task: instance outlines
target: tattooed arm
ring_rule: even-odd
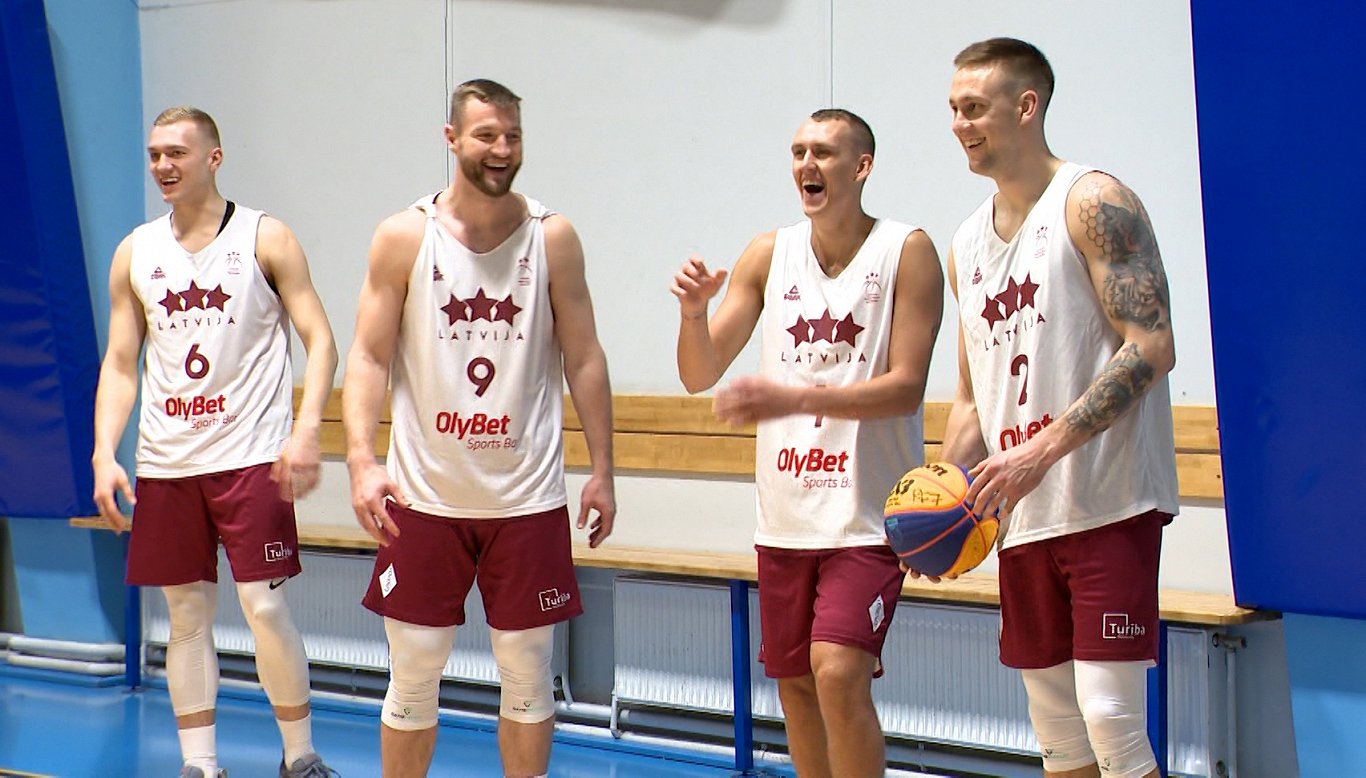
[[[1070,191],[1066,207],[1070,237],[1084,257],[1098,300],[1110,323],[1123,340],[1111,359],[1082,395],[1066,411],[1058,423],[1050,425],[1025,444],[1001,453],[978,465],[968,497],[980,511],[991,512],[1005,502],[1009,507],[1036,487],[1052,464],[1106,429],[1135,405],[1152,384],[1172,369],[1175,361],[1167,279],[1148,215],[1138,197],[1122,183],[1104,173],[1092,172],[1081,178]]]

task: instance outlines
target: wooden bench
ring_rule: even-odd
[[[754,471],[754,425],[732,427],[714,418],[709,397],[636,395],[617,395],[613,397],[615,461],[619,472],[636,473],[743,476],[752,478]],[[1223,496],[1216,409],[1205,406],[1177,406],[1173,408],[1179,491],[1183,498],[1222,500]],[[342,428],[340,390],[334,390],[324,410],[320,445],[325,456],[345,457],[345,436]],[[567,468],[587,468],[589,460],[580,420],[566,396],[564,415],[564,448]],[[946,403],[925,403],[924,420],[927,462],[937,458],[950,405]],[[390,420],[386,406],[377,429],[374,451],[381,456],[387,451]],[[296,407],[301,392],[295,392]]]
[[[614,546],[609,542],[596,550],[585,544],[573,544],[575,566],[651,574],[757,582],[756,558],[753,553],[677,551],[654,548]],[[1159,595],[1161,619],[1169,623],[1219,627],[1235,626],[1272,617],[1267,612],[1238,607],[1230,595],[1170,589],[1163,589]],[[932,583],[925,579],[906,579],[901,596],[912,600],[984,607],[999,607],[999,593],[996,575],[970,572],[955,580]],[[374,550],[378,544],[359,526],[323,526],[305,523],[299,526],[300,544],[305,547],[324,549]]]

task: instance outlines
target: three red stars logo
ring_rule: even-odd
[[[981,315],[986,321],[989,328],[997,322],[1005,321],[1018,312],[1023,311],[1026,306],[1035,307],[1035,296],[1040,285],[1033,282],[1028,273],[1022,284],[1011,278],[1004,291],[994,296],[987,296]]]
[[[823,341],[832,344],[843,342],[852,347],[856,346],[856,336],[866,328],[854,322],[851,312],[842,319],[835,319],[828,307],[819,318],[809,321],[799,315],[795,323],[785,330],[794,338],[794,347],[803,343],[815,343]]]
[[[164,298],[157,303],[165,309],[166,315],[170,316],[178,312],[186,312],[192,309],[207,310],[211,308],[216,308],[221,312],[225,312],[225,304],[232,296],[223,291],[221,284],[212,289],[206,289],[198,287],[197,282],[193,280],[185,291],[177,293],[168,289]]]
[[[439,308],[448,316],[448,324],[452,326],[458,321],[467,321],[472,322],[481,320],[490,322],[503,321],[510,326],[515,324],[515,316],[524,309],[515,304],[510,294],[501,300],[488,296],[481,286],[473,297],[466,298],[458,298],[452,294],[447,304]]]

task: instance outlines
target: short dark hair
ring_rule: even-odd
[[[1054,90],[1055,81],[1054,73],[1048,60],[1038,48],[1024,41],[1006,37],[998,37],[971,44],[962,50],[954,59],[953,63],[957,69],[1002,65],[1024,87],[1033,89],[1039,94],[1041,106],[1046,109]]]
[[[845,109],[835,108],[828,108],[815,111],[810,115],[810,119],[817,122],[834,121],[843,121],[853,129],[860,152],[866,152],[872,157],[875,153],[875,140],[872,130],[866,121],[852,112]]]
[[[220,134],[216,123],[208,113],[200,109],[189,106],[175,106],[166,109],[159,114],[153,122],[153,126],[166,126],[183,121],[190,121],[197,126],[214,147],[221,146]]]
[[[450,105],[449,123],[458,130],[465,103],[473,99],[502,108],[515,108],[519,109],[521,98],[500,83],[487,79],[474,79],[465,82],[456,87],[451,96]]]

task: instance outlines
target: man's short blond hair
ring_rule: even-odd
[[[520,109],[521,98],[500,83],[487,79],[472,79],[461,84],[452,92],[450,104],[449,124],[458,131],[459,130],[465,104],[473,99],[505,109]]]
[[[153,122],[153,126],[165,126],[184,121],[191,121],[198,127],[211,142],[214,147],[221,147],[220,135],[216,123],[210,115],[201,109],[189,106],[175,106],[162,111]]]

